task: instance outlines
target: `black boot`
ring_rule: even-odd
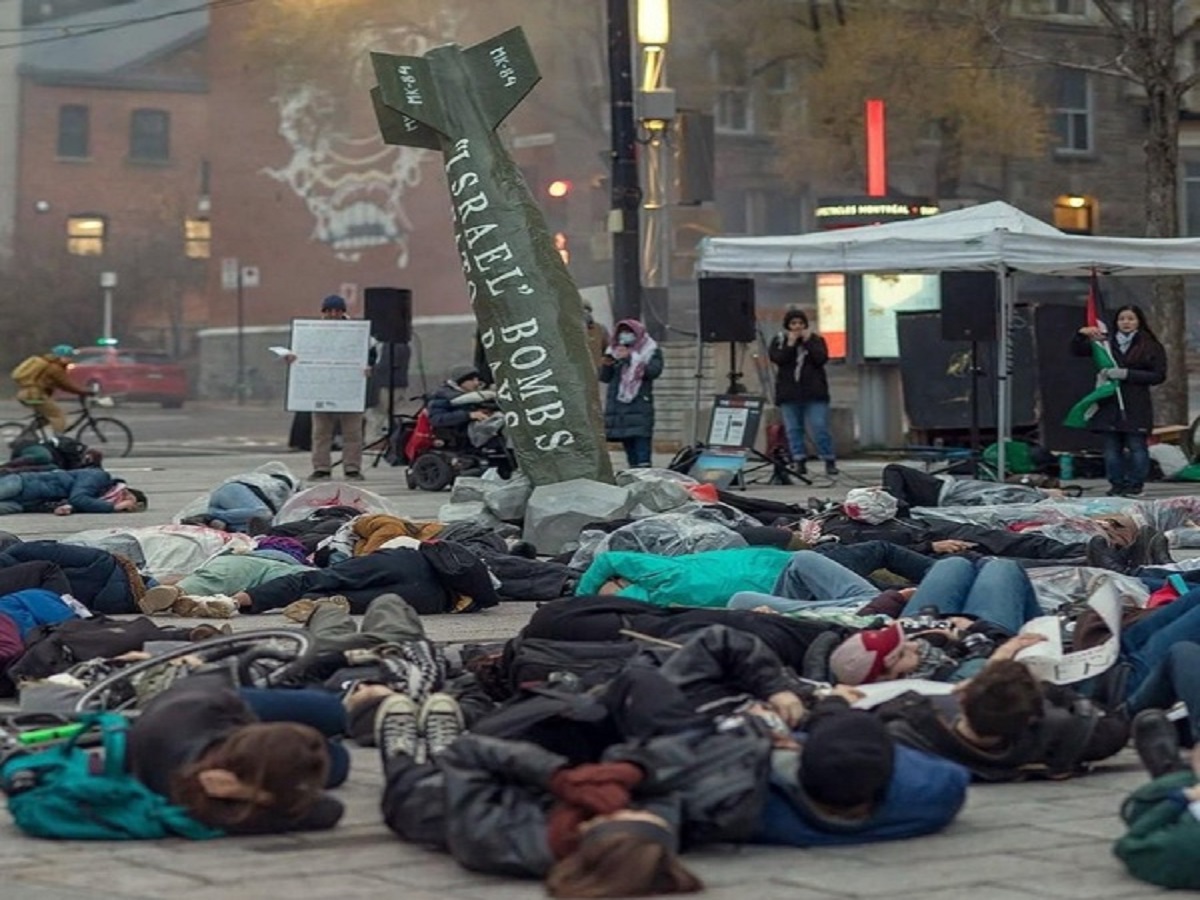
[[[1126,560],[1129,572],[1134,573],[1139,567],[1157,564],[1153,561],[1156,556],[1160,561],[1164,554],[1169,562],[1170,557],[1167,551],[1165,538],[1155,529],[1150,526],[1142,526],[1138,528],[1136,536],[1126,552]]]
[[[1104,536],[1095,536],[1089,540],[1086,546],[1086,560],[1089,567],[1108,569],[1120,573],[1125,573],[1127,569],[1126,561],[1119,550],[1111,545]]]
[[[1140,760],[1152,778],[1157,778],[1172,772],[1182,771],[1187,768],[1181,758],[1178,734],[1174,725],[1160,709],[1146,709],[1138,713],[1134,718],[1132,724],[1132,739]]]

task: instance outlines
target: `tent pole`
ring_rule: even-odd
[[[1003,266],[996,275],[1000,280],[1000,299],[998,313],[997,370],[997,447],[998,479],[1003,482],[1007,473],[1007,442],[1010,436],[1011,418],[1011,324],[1014,300],[1014,284],[1012,271]]]

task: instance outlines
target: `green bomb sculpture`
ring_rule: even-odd
[[[433,49],[421,58],[374,53],[370,54],[379,85],[371,93],[384,142],[443,151],[458,247],[484,349],[519,466],[535,486],[582,478],[612,482],[612,468],[603,437],[594,364],[586,343],[581,297],[549,234],[544,218],[521,174],[495,133],[498,125],[538,82],[540,76],[523,31],[517,27],[465,50],[454,44]]]

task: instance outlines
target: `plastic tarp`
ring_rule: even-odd
[[[368,490],[339,482],[330,481],[312,486],[296,494],[279,510],[274,519],[274,524],[283,524],[307,518],[315,509],[340,506],[353,508],[360,513],[385,513],[391,515],[398,515],[397,511],[385,498]]]
[[[131,529],[114,528],[90,530],[65,538],[62,542],[92,547],[127,556],[134,560],[141,572],[160,581],[171,582],[192,573],[211,557],[223,551],[248,552],[255,547],[254,539],[246,535],[187,525],[163,525]]]
[[[1053,614],[1062,606],[1082,603],[1089,599],[1091,590],[1095,585],[1097,577],[1105,577],[1113,583],[1121,596],[1129,598],[1138,606],[1145,606],[1150,592],[1144,583],[1136,577],[1120,574],[1104,569],[1073,566],[1040,566],[1025,570],[1029,577],[1039,604],[1047,614]]]
[[[254,483],[262,477],[267,477],[278,475],[286,476],[294,486],[300,484],[301,479],[294,475],[284,463],[277,461],[270,461],[260,466],[248,473],[241,473],[225,479],[218,486],[237,481]],[[211,491],[196,497],[174,515],[172,521],[177,524],[183,519],[204,514],[209,510]]]
[[[742,535],[722,524],[692,515],[676,513],[665,513],[648,517],[625,525],[610,533],[598,531],[584,531],[580,537],[580,545],[569,564],[573,569],[585,570],[597,554],[609,551],[634,551],[665,556],[677,556],[714,550],[748,546]]]

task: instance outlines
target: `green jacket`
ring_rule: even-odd
[[[723,549],[670,557],[630,551],[612,551],[599,554],[581,578],[576,591],[577,595],[596,595],[605,581],[616,576],[632,583],[618,592],[620,596],[660,606],[725,607],[731,596],[739,591],[772,592],[781,573],[793,556],[791,552],[769,547]]]
[[[1128,832],[1114,844],[1114,852],[1126,865],[1131,875],[1141,880],[1168,888],[1200,890],[1200,823],[1176,792],[1191,787],[1198,782],[1193,772],[1176,772],[1159,778],[1141,787],[1127,798],[1122,806],[1121,815],[1128,827]]]

